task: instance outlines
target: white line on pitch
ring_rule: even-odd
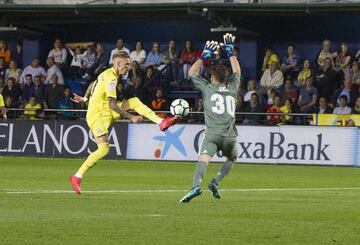
[[[335,187],[323,188],[318,188],[262,188],[254,189],[256,188],[250,189],[222,189],[221,192],[267,192],[288,191],[330,191],[353,190],[360,190],[360,187]],[[105,193],[103,194],[110,193],[174,193],[185,192],[188,190],[179,190],[171,189],[167,190],[162,190],[106,190],[82,191],[82,193]],[[74,193],[74,191],[68,190],[14,190],[16,189],[10,190],[5,190],[0,191],[0,194],[51,194]]]
[[[159,214],[149,214],[145,216],[149,217],[164,217],[167,215]]]

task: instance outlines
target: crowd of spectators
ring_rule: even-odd
[[[237,112],[297,113],[302,114],[316,113],[337,114],[360,114],[360,74],[359,70],[360,50],[355,54],[350,54],[347,43],[341,43],[338,51],[332,52],[330,49],[332,43],[328,40],[323,40],[322,48],[314,58],[313,64],[309,56],[302,60],[297,53],[293,44],[288,45],[286,54],[282,59],[270,48],[266,49],[263,61],[260,83],[256,83],[255,79],[250,79],[247,83],[247,89],[239,92],[238,101]],[[246,124],[298,124],[307,123],[305,116],[302,121],[298,115],[298,117],[287,115],[276,114],[265,116],[252,114],[239,117],[239,122]]]
[[[71,100],[72,93],[85,91],[87,85],[112,64],[112,56],[121,50],[130,54],[131,68],[127,76],[120,80],[118,86],[118,99],[124,99],[128,97],[137,96],[155,110],[163,111],[168,109],[167,91],[162,88],[155,88],[148,85],[158,79],[163,67],[167,67],[169,81],[172,85],[191,84],[188,75],[188,71],[193,63],[201,54],[201,50],[196,50],[190,40],[186,40],[182,49],[178,49],[175,40],[170,40],[164,49],[159,42],[153,42],[150,52],[146,52],[141,41],[136,42],[132,51],[125,44],[124,39],[117,39],[115,47],[108,53],[103,43],[63,44],[61,40],[56,38],[46,60],[46,67],[42,67],[39,58],[34,57],[30,64],[23,64],[23,48],[20,41],[13,50],[8,49],[6,41],[0,39],[0,89],[7,108],[20,108],[25,110],[22,114],[15,111],[8,113],[8,117],[19,117],[31,119],[48,117],[71,118],[76,114],[64,111],[44,113],[41,109],[81,109],[83,105],[74,104]],[[354,54],[350,53],[347,43],[342,43],[337,51],[331,51],[331,41],[325,39],[318,53],[311,57],[301,57],[293,44],[289,44],[282,59],[270,48],[266,48],[260,72],[259,79],[255,78],[242,82],[242,88],[238,95],[236,111],[247,113],[251,112],[260,113],[311,113],[360,114],[360,73],[359,69],[360,55],[360,50]],[[248,124],[269,124],[273,125],[281,123],[290,124],[302,123],[296,116],[272,114],[267,116],[254,114],[240,114],[237,119],[239,123]],[[204,64],[201,70],[202,76],[209,77],[209,66],[216,64],[222,64],[230,68],[228,60],[223,58],[220,48],[213,59]],[[203,112],[202,98],[198,98],[192,106],[192,111]],[[200,112],[190,117],[189,122],[203,122],[203,117]],[[239,58],[239,49],[235,46],[233,54]],[[161,118],[167,115],[160,113]]]
[[[70,118],[79,114],[64,111],[44,113],[42,109],[83,109],[83,105],[74,104],[70,99],[73,92],[80,93],[84,92],[91,81],[95,80],[100,73],[112,65],[112,56],[118,52],[123,51],[129,54],[131,59],[131,68],[127,76],[119,81],[118,91],[119,99],[125,99],[129,97],[137,96],[155,110],[167,110],[168,106],[165,89],[152,87],[148,89],[146,85],[158,81],[161,68],[167,65],[170,67],[170,79],[173,84],[180,84],[180,80],[189,83],[187,70],[200,54],[199,51],[195,52],[191,41],[186,41],[182,52],[178,52],[175,40],[170,40],[166,48],[161,50],[160,43],[154,41],[150,52],[145,51],[142,42],[136,42],[133,51],[126,47],[123,39],[116,40],[115,48],[107,52],[103,43],[71,43],[65,44],[59,39],[55,39],[52,48],[48,53],[45,66],[41,66],[41,61],[38,57],[34,57],[30,64],[22,64],[23,58],[23,45],[19,41],[13,51],[9,49],[5,40],[0,40],[0,86],[7,108],[22,110],[9,110],[9,118],[43,118],[47,117]],[[165,102],[159,102],[159,95]],[[164,118],[164,114],[159,114]]]

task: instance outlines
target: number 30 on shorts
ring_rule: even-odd
[[[212,108],[212,111],[217,114],[221,115],[225,113],[225,109],[230,116],[235,117],[235,98],[229,95],[224,98],[224,97],[219,94],[213,94],[210,99],[213,102],[215,102],[215,104]]]

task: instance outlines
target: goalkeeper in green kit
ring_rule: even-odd
[[[222,151],[222,154],[226,159],[225,163],[221,166],[217,174],[208,185],[208,187],[215,198],[220,199],[221,197],[218,187],[220,182],[230,171],[234,166],[237,156],[237,130],[235,124],[235,116],[236,100],[239,89],[241,69],[236,57],[233,54],[233,46],[235,39],[233,35],[228,33],[224,35],[224,43],[219,43],[225,51],[230,61],[232,70],[232,74],[228,77],[228,72],[226,67],[220,64],[211,67],[211,74],[210,83],[205,79],[199,75],[199,71],[204,61],[212,57],[215,51],[219,46],[217,42],[213,41],[207,41],[200,59],[195,62],[189,71],[189,75],[195,86],[201,91],[203,99],[206,129],[200,150],[198,160],[194,174],[192,188],[179,202],[184,203],[188,202],[193,198],[202,194],[201,183],[210,160],[218,151]]]

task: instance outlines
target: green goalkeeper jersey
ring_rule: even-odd
[[[191,76],[191,79],[196,87],[201,91],[203,97],[204,105],[204,109],[206,129],[206,134],[218,135],[225,136],[237,136],[237,130],[235,124],[235,114],[237,94],[238,94],[240,83],[240,75],[237,73],[233,73],[229,79],[227,84],[214,84],[210,83],[205,79],[197,73],[196,73]]]

